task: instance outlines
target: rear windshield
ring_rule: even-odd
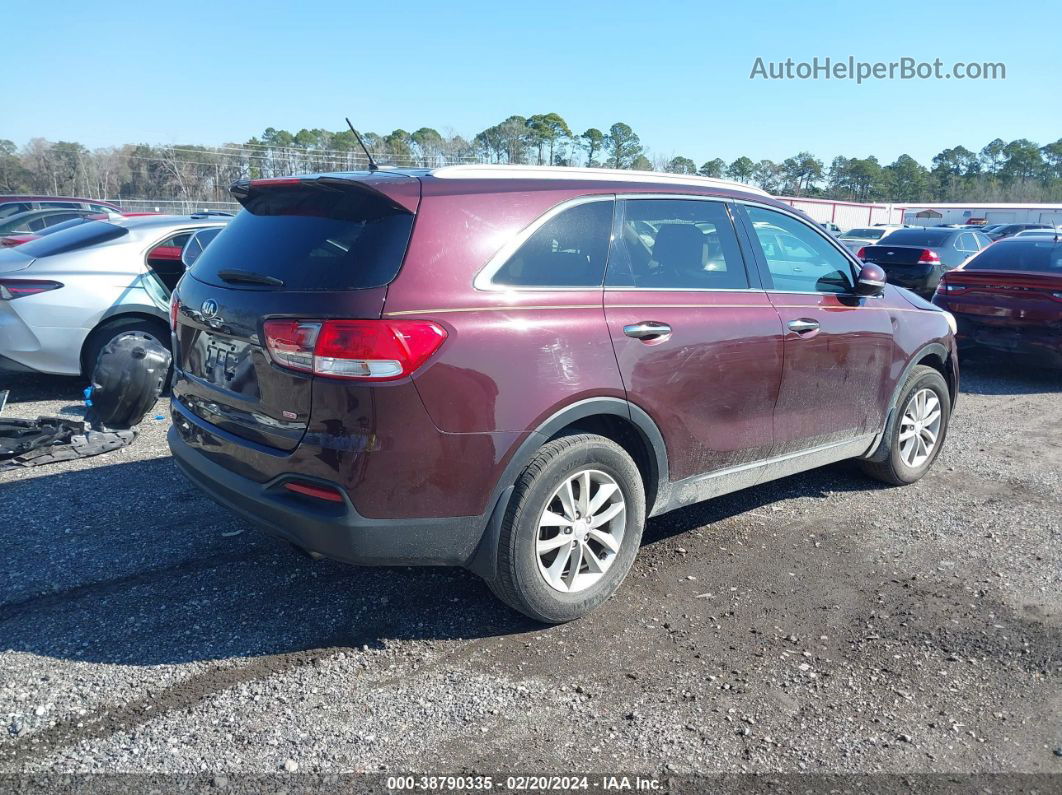
[[[885,230],[874,228],[856,228],[850,230],[844,234],[844,237],[848,237],[870,239],[878,239],[883,235]]]
[[[946,242],[951,235],[955,234],[955,230],[951,229],[900,229],[889,234],[879,242],[884,245],[938,246]]]
[[[101,221],[92,221],[72,226],[23,244],[19,248],[22,253],[32,257],[44,257],[68,252],[105,242],[128,234],[128,228]]]
[[[1009,242],[997,243],[985,249],[964,266],[964,270],[1025,271],[1062,273],[1062,244],[1049,240],[1038,240],[1033,237]]]
[[[195,261],[189,273],[201,281],[225,286],[218,273],[227,270],[241,270],[281,280],[285,289],[300,290],[361,289],[385,285],[396,276],[408,244],[414,216],[393,206],[385,198],[365,190],[324,186],[296,186],[284,188],[270,188],[251,193],[244,201],[244,208]]]

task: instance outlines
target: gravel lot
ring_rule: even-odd
[[[944,452],[929,477],[906,489],[883,488],[847,466],[829,467],[651,520],[639,559],[620,593],[591,617],[562,627],[541,628],[504,608],[472,574],[448,569],[361,569],[310,559],[229,516],[184,481],[170,461],[164,439],[169,420],[148,418],[134,446],[98,458],[0,475],[0,531],[6,551],[0,602],[0,772],[382,771],[638,771],[650,774],[722,771],[1062,772],[1062,377],[988,357],[964,363],[964,388]],[[8,377],[11,417],[77,411],[80,384],[71,379]]]

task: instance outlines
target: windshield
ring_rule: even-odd
[[[1062,274],[1062,244],[1049,240],[1028,239],[1007,241],[993,245],[985,249],[966,264],[963,269],[969,271],[987,270],[1000,271],[1026,271]]]
[[[955,230],[949,229],[901,229],[893,232],[885,237],[881,242],[886,245],[935,246],[945,245],[951,235],[955,234]]]
[[[101,221],[91,221],[68,228],[23,244],[19,247],[23,254],[33,257],[44,257],[68,252],[114,239],[128,234],[128,228]]]
[[[884,234],[885,230],[878,228],[854,228],[845,233],[841,237],[850,238],[878,239]]]

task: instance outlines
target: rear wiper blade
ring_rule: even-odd
[[[262,284],[272,286],[283,286],[284,282],[280,279],[270,276],[249,271],[236,269],[225,269],[217,272],[218,278],[228,282],[238,282]]]

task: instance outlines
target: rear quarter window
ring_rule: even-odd
[[[598,287],[602,286],[608,253],[615,201],[608,199],[588,202],[569,207],[550,218],[528,237],[494,274],[492,284],[503,286],[536,287]]]

